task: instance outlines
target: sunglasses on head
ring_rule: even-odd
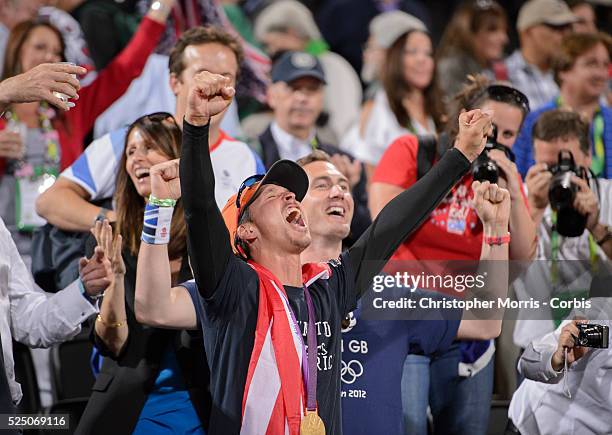
[[[165,121],[169,121],[176,125],[176,122],[173,115],[167,112],[157,112],[149,114],[139,117],[134,123],[145,121],[149,121],[155,123],[163,122]]]
[[[487,87],[486,92],[488,96],[491,100],[497,101],[505,103],[512,102],[521,108],[525,113],[529,113],[530,110],[528,98],[524,94],[518,90],[512,87],[504,85],[491,85]]]
[[[238,191],[236,198],[236,206],[240,211],[241,205],[240,200],[244,190],[251,187],[263,179],[264,175],[262,174],[257,174],[252,176],[251,176],[244,180],[241,185]]]

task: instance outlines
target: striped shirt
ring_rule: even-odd
[[[62,172],[61,176],[79,185],[89,193],[91,201],[112,197],[114,193],[117,169],[123,153],[127,128],[123,128],[111,132],[92,142],[73,164]],[[230,196],[237,192],[243,180],[252,175],[265,173],[265,169],[260,159],[249,146],[228,136],[222,131],[216,143],[210,146],[211,156],[216,181],[215,188],[215,197],[218,207],[222,208]]]

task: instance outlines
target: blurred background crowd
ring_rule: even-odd
[[[27,268],[42,289],[55,294],[79,277],[80,258],[94,252],[89,230],[99,220],[115,221],[123,236],[127,268],[134,267],[141,235],[134,223],[141,220],[151,165],[179,156],[181,127],[190,79],[203,69],[227,76],[237,87],[236,97],[218,125],[211,127],[211,149],[217,182],[217,202],[221,207],[247,176],[266,169],[279,159],[297,160],[316,150],[324,150],[348,181],[356,206],[346,246],[351,245],[391,199],[416,182],[452,143],[457,133],[457,115],[463,110],[492,110],[495,129],[488,154],[498,181],[511,192],[510,260],[539,262],[512,285],[518,299],[532,298],[534,289],[550,296],[560,281],[570,290],[563,297],[593,296],[594,271],[611,266],[612,178],[612,3],[608,0],[446,0],[0,0],[0,73],[3,81],[47,63],[70,62],[87,68],[74,107],[65,113],[44,102],[9,105],[0,120],[0,214]],[[497,434],[506,431],[509,409],[513,422],[523,419],[527,409],[549,392],[553,409],[557,395],[525,382],[516,370],[519,355],[535,341],[557,329],[569,310],[539,317],[505,321],[501,336],[494,341],[456,342],[440,356],[406,349],[401,386],[404,428],[407,434],[436,433]],[[102,359],[131,359],[97,336],[87,324],[77,336],[48,350],[30,349],[14,341],[15,376],[24,394],[18,409],[24,412],[69,412],[78,421],[91,394],[109,390],[112,380],[99,374]],[[471,204],[471,173],[396,252],[394,260],[478,260],[482,245],[482,227]],[[570,203],[552,195],[556,176],[570,170],[577,178]],[[180,266],[186,252],[184,226],[176,225],[176,246],[170,245],[170,259]],[[130,326],[130,334],[144,337],[152,328]],[[126,305],[133,318],[134,295],[126,290]],[[146,378],[160,382],[155,363]],[[561,418],[548,409],[545,422]],[[574,411],[600,418],[595,410]],[[349,365],[343,372],[359,377]],[[147,335],[146,344],[160,336]]]

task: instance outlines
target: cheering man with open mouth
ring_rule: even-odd
[[[214,198],[215,182],[208,146],[208,123],[210,118],[225,109],[234,93],[225,77],[204,71],[199,74],[191,91],[184,123],[181,160],[156,165],[151,171],[152,197],[145,213],[145,228],[139,257],[136,293],[136,313],[140,321],[160,327],[202,328],[211,378],[212,409],[208,434],[341,434],[340,388],[341,319],[355,308],[357,300],[401,242],[417,228],[467,170],[483,149],[491,123],[490,115],[479,110],[463,113],[460,118],[460,131],[456,143],[424,177],[389,203],[357,242],[333,262],[301,265],[300,255],[312,240],[300,202],[308,190],[308,176],[296,163],[284,160],[275,163],[264,177],[250,177],[220,213]],[[171,289],[167,248],[172,202],[182,194],[188,231],[188,247],[195,280]],[[331,215],[342,211],[330,208]]]

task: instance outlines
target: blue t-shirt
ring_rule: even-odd
[[[152,391],[148,396],[132,435],[168,434],[205,435],[204,431],[200,420],[191,402],[189,394],[185,386],[174,350],[169,346],[164,354],[160,363],[160,370]]]
[[[350,326],[342,333],[342,368],[341,366],[343,432],[347,434],[403,434],[401,383],[404,362],[408,353],[430,355],[445,351],[455,339],[461,318],[461,309],[455,314],[439,316],[440,320],[420,320],[417,313],[410,316],[415,320],[365,320],[361,318],[361,303],[350,317]],[[425,292],[415,292],[414,298],[424,297]]]

